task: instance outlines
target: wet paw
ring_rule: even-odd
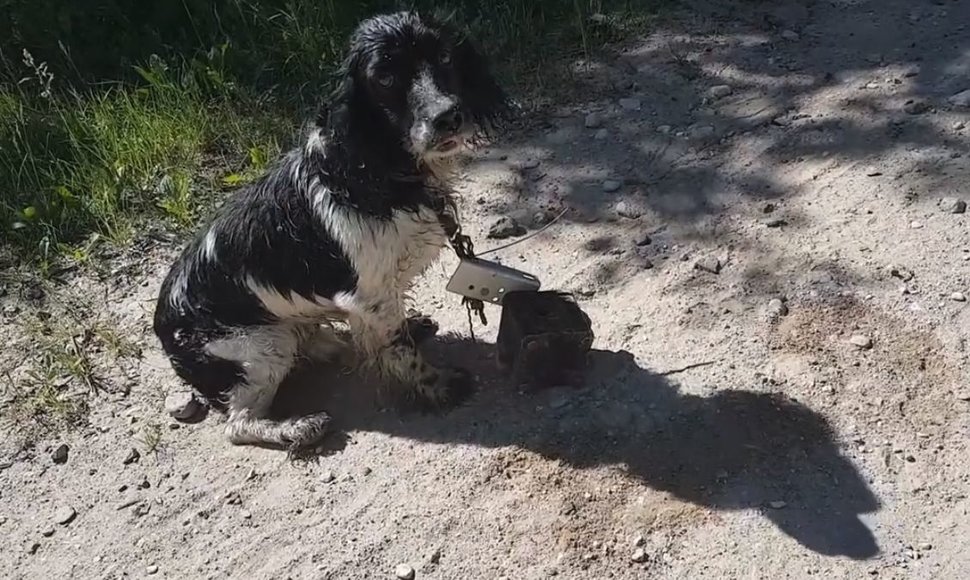
[[[456,407],[470,399],[475,391],[475,379],[469,371],[459,368],[440,370],[426,381],[414,386],[414,401],[419,409],[427,412],[440,411]]]
[[[437,333],[439,329],[438,323],[429,317],[421,315],[415,312],[411,312],[406,322],[407,333],[415,344],[419,344],[433,338]]]
[[[291,420],[282,437],[284,444],[291,450],[304,449],[318,445],[328,433],[328,429],[332,419],[329,414],[321,412]]]

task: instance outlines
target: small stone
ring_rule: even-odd
[[[716,85],[707,90],[708,94],[712,99],[720,99],[730,95],[733,91],[732,87],[728,85]]]
[[[525,233],[525,228],[512,218],[508,216],[502,216],[495,221],[489,229],[487,237],[494,239],[503,239],[511,237],[520,236]]]
[[[539,160],[535,158],[528,158],[522,162],[521,167],[528,170],[537,168],[540,164]]]
[[[958,392],[956,395],[957,399],[962,401],[969,402],[970,402],[970,391],[965,391],[961,392]]]
[[[672,130],[672,127],[669,125],[659,125],[656,130],[660,133],[665,135],[669,134]]]
[[[65,464],[68,460],[69,450],[69,446],[65,444],[60,444],[52,453],[52,461],[56,464]]]
[[[966,212],[967,206],[966,202],[960,199],[951,197],[948,197],[941,199],[938,205],[941,210],[946,213],[957,214],[962,214]]]
[[[197,417],[202,410],[202,404],[199,402],[191,391],[177,391],[167,395],[164,403],[166,412],[173,418],[179,421],[187,421]]]
[[[54,527],[53,526],[49,526],[47,527],[41,531],[41,535],[45,537],[50,537],[54,535],[55,531]]]
[[[786,507],[787,503],[784,501],[776,500],[778,501],[773,501],[769,502],[769,506],[773,509],[782,509]]]
[[[252,513],[247,510],[243,510],[241,513],[242,518],[248,520],[252,519]]]
[[[639,98],[621,98],[618,102],[621,107],[629,111],[640,111],[642,104]]]
[[[399,564],[395,569],[395,577],[399,580],[413,580],[415,577],[415,572],[414,568],[406,564]]]
[[[640,208],[637,207],[633,204],[626,201],[621,201],[616,204],[615,209],[616,213],[621,217],[629,219],[637,219],[642,216],[642,212]]]
[[[322,476],[321,481],[326,484],[332,483],[336,480],[336,476],[333,471],[328,471]]]
[[[970,108],[970,88],[953,95],[947,99],[948,103],[956,107],[966,108]]]
[[[130,465],[136,463],[138,463],[141,457],[140,453],[136,448],[132,448],[126,457],[123,462],[124,465]]]
[[[919,550],[924,551],[929,551],[933,549],[933,545],[930,543],[921,543],[918,547]]]
[[[910,454],[905,454],[905,459],[907,462],[914,463],[916,462],[916,459],[914,455]]]
[[[801,38],[799,34],[791,30],[783,30],[780,35],[784,39],[790,41],[797,41]]]
[[[584,123],[586,128],[593,129],[598,128],[602,125],[603,119],[601,114],[597,112],[591,112],[586,115]]]
[[[963,130],[966,126],[966,123],[962,121],[957,121],[959,122],[955,122],[952,126],[953,131],[959,131]]]
[[[713,274],[719,274],[722,269],[722,263],[718,258],[711,256],[701,258],[695,262],[694,269]]]
[[[370,467],[366,467],[362,470],[362,474],[365,476],[367,476],[371,474],[372,473],[372,469]]]
[[[765,204],[762,208],[762,212],[766,214],[770,214],[774,212],[777,208],[777,207],[774,203],[770,203],[770,202]]]
[[[873,347],[873,341],[871,337],[864,335],[854,335],[850,337],[849,342],[853,345],[861,349],[867,350]]]
[[[905,282],[911,281],[914,277],[914,273],[911,271],[905,268],[897,266],[893,266],[890,270],[890,275]]]
[[[907,114],[914,115],[918,115],[923,114],[929,111],[931,107],[930,107],[929,103],[923,100],[915,99],[910,99],[904,105],[904,110]]]
[[[599,140],[605,140],[609,135],[608,129],[603,128],[597,130],[594,134],[594,139]]]
[[[771,217],[762,221],[764,225],[769,228],[780,228],[788,224],[787,220],[783,218],[779,217]]]
[[[157,574],[159,570],[158,566],[153,564],[146,567],[146,574],[149,575],[153,575]]]
[[[603,191],[607,193],[611,193],[619,191],[622,187],[622,182],[617,180],[605,180],[602,184]]]
[[[768,314],[772,317],[777,317],[786,316],[789,311],[787,305],[780,299],[776,299],[769,300],[767,307]]]
[[[644,536],[642,534],[638,534],[633,538],[633,543],[634,547],[642,547],[644,546],[646,541]]]
[[[923,228],[923,224],[921,222],[917,221],[913,221],[910,225],[911,229],[919,229]]]
[[[54,511],[53,519],[56,524],[65,526],[71,523],[76,518],[76,510],[70,506],[61,506]]]
[[[649,234],[645,234],[638,238],[635,243],[636,246],[641,247],[647,246],[652,244],[652,239]]]
[[[710,125],[701,125],[692,127],[688,131],[688,138],[695,140],[705,140],[714,136],[715,132],[715,128]]]
[[[644,548],[638,548],[633,551],[631,558],[632,561],[638,563],[643,563],[648,560],[648,556]]]
[[[950,294],[950,300],[958,302],[966,302],[967,300],[966,295],[961,292],[954,292]]]

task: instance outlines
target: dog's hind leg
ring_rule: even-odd
[[[456,405],[468,398],[474,391],[473,381],[468,373],[460,369],[438,369],[427,362],[417,349],[412,331],[418,331],[419,338],[427,339],[435,333],[424,323],[415,323],[404,318],[403,311],[399,317],[386,315],[381,309],[363,309],[363,312],[356,312],[349,318],[354,338],[366,361],[376,369],[383,380],[391,385],[397,383],[405,389],[402,394],[420,407],[431,409],[440,409]]]
[[[327,432],[330,416],[322,412],[295,418],[275,419],[270,417],[271,406],[280,385],[293,366],[298,351],[301,334],[296,327],[281,325],[249,329],[244,333],[211,344],[206,348],[211,355],[240,362],[245,370],[245,380],[233,389],[228,400],[228,420],[225,433],[233,444],[246,444],[265,445],[295,449],[310,447],[320,442]]]

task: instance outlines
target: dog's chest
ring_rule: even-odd
[[[365,290],[378,292],[401,291],[407,288],[413,280],[437,259],[442,249],[447,243],[447,237],[434,212],[426,207],[416,211],[398,211],[387,221],[369,221],[364,228],[365,240],[356,249],[352,258],[358,273],[358,287]]]

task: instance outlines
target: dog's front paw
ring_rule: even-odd
[[[467,401],[475,392],[475,381],[471,373],[464,369],[458,368],[439,370],[431,377],[415,386],[414,394],[417,407],[425,412],[439,411],[455,407]]]
[[[414,344],[420,344],[434,337],[440,329],[438,323],[431,318],[412,311],[407,319],[406,324],[407,332]]]
[[[328,429],[332,419],[330,415],[324,412],[320,412],[302,417],[291,419],[282,436],[284,442],[290,450],[298,450],[313,447],[319,444],[328,433]]]

